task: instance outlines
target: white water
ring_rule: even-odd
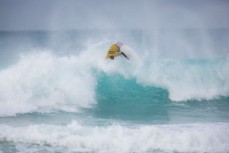
[[[0,72],[0,101],[1,109],[0,114],[1,116],[8,115],[13,115],[16,113],[24,113],[34,111],[46,111],[53,110],[76,111],[80,107],[89,107],[89,105],[95,103],[95,98],[94,100],[95,93],[94,89],[95,87],[95,83],[94,78],[90,74],[87,69],[84,65],[80,60],[76,60],[75,57],[70,58],[66,57],[56,57],[49,53],[45,52],[43,53],[34,53],[36,54],[23,55],[18,63]]]
[[[43,124],[31,125],[24,127],[15,127],[4,125],[0,125],[0,141],[9,141],[17,144],[16,149],[22,152],[29,152],[29,149],[37,149],[47,147],[47,148],[51,147],[52,152],[60,150],[68,149],[64,152],[72,151],[79,152],[87,152],[114,153],[118,152],[122,153],[137,152],[151,152],[155,151],[170,152],[228,152],[229,150],[228,146],[229,142],[229,133],[228,128],[229,124],[225,123],[211,124],[193,124],[163,125],[141,126],[130,126],[112,125],[103,127],[85,126],[73,120],[70,124],[61,126],[62,125],[47,125]],[[29,144],[34,144],[29,147],[24,147]]]

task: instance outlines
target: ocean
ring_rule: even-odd
[[[229,153],[229,29],[186,29],[124,30],[92,30],[44,31],[0,31],[0,153],[131,153]],[[127,60],[120,56],[114,60],[104,59],[111,44],[117,41],[122,41],[124,45],[122,49],[131,60]]]

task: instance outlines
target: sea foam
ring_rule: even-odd
[[[59,151],[72,152],[107,152],[114,153],[118,152],[122,153],[139,152],[198,152],[196,153],[205,152],[209,152],[213,153],[218,152],[228,152],[229,137],[228,127],[228,123],[206,124],[191,124],[157,125],[124,126],[115,124],[113,125],[101,127],[93,126],[86,126],[74,121],[73,121],[67,125],[47,125],[43,124],[31,125],[23,127],[14,127],[6,125],[0,125],[0,141],[11,142],[23,146],[30,145],[30,147],[20,147],[16,146],[16,149],[22,152],[32,148],[39,150],[39,146],[44,150],[44,147],[52,149],[52,152]]]

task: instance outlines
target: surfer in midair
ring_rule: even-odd
[[[110,58],[110,59],[114,60],[114,57],[121,55],[123,55],[128,61],[129,59],[125,53],[120,50],[120,49],[123,45],[123,43],[121,42],[116,42],[115,44],[111,45],[111,46],[106,56],[106,58]]]

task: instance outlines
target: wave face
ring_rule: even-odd
[[[164,30],[146,31],[142,30],[120,31],[97,31],[93,30],[81,31],[26,32],[0,32],[0,39],[0,152],[96,152],[147,153],[190,152],[194,153],[211,152],[228,152],[229,134],[227,129],[229,118],[229,38],[229,33],[226,29],[205,31],[185,29],[183,30]],[[110,45],[119,39],[126,44],[121,49],[129,56],[130,60],[126,60],[122,57],[118,57],[114,60],[105,59],[105,55]]]

